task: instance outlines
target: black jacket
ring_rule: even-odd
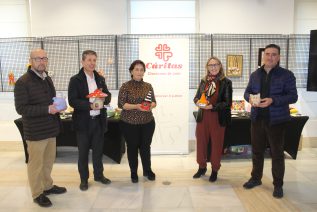
[[[44,80],[38,76],[29,68],[27,72],[22,76],[18,79],[15,85],[14,92],[15,107],[18,114],[22,115],[22,118],[24,138],[27,140],[36,141],[45,139],[55,137],[59,134],[60,130],[60,123],[59,114],[54,114],[56,115],[49,114],[49,107],[53,102],[52,98],[56,95],[56,92],[52,80],[48,75]]]
[[[225,78],[219,81],[219,91],[217,101],[218,102],[214,105],[212,110],[218,112],[218,120],[220,125],[224,127],[229,125],[231,122],[231,115],[232,95],[232,83],[229,79],[225,77]],[[206,82],[203,78],[200,83],[195,96],[194,99],[195,104],[200,98],[205,88]]]
[[[83,69],[83,67],[79,72],[79,73],[71,77],[69,84],[68,91],[68,97],[69,105],[74,108],[74,112],[72,118],[73,119],[74,129],[78,131],[87,130],[88,128],[91,107],[90,106],[89,98],[85,97],[89,94],[89,87],[88,89],[87,79]],[[104,77],[100,76],[96,71],[94,71],[95,81],[96,79],[97,88],[102,88],[102,91],[108,95],[105,99],[105,105],[109,104],[111,100],[111,94],[108,90],[105,81]],[[104,133],[107,129],[106,114],[106,109],[104,108],[100,110],[102,128],[104,129]]]

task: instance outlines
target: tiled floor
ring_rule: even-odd
[[[88,191],[84,192],[79,190],[79,179],[77,169],[77,153],[76,148],[58,148],[58,157],[54,166],[53,175],[55,184],[67,187],[68,191],[66,194],[48,196],[53,203],[53,207],[44,209],[33,203],[28,185],[23,149],[6,147],[2,145],[17,146],[21,144],[13,142],[1,143],[0,152],[0,211],[109,211],[114,212],[125,211],[138,212],[136,211],[155,212],[228,211],[232,212],[237,211],[317,211],[317,149],[309,148],[301,150],[296,161],[286,156],[286,167],[284,191],[285,197],[279,200],[272,197],[272,188],[271,163],[270,159],[266,159],[263,181],[263,185],[251,190],[245,190],[241,185],[250,178],[251,162],[250,158],[232,157],[227,157],[223,159],[218,181],[211,184],[208,180],[210,173],[210,166],[207,175],[198,180],[191,177],[197,170],[195,159],[195,152],[185,155],[152,155],[152,167],[157,176],[157,180],[152,182],[142,177],[142,172],[139,166],[139,184],[132,184],[125,154],[121,164],[117,164],[106,158],[104,159],[105,175],[112,180],[112,184],[104,185],[95,182],[90,178]]]

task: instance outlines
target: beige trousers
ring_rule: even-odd
[[[45,139],[44,140],[34,141],[27,140],[29,158],[27,166],[27,170],[29,183],[33,199],[37,198],[45,190],[51,189],[53,185],[53,181],[51,177],[51,173],[55,159],[56,155],[56,137]]]

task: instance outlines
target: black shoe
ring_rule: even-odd
[[[60,187],[56,185],[52,185],[54,186],[52,188],[48,190],[44,190],[44,192],[42,192],[46,195],[55,194],[61,194],[66,192],[67,191],[65,187]]]
[[[251,179],[250,180],[245,183],[244,183],[243,187],[247,189],[251,189],[262,184],[263,183],[259,180],[255,180]]]
[[[278,198],[282,198],[283,196],[283,188],[281,187],[274,187],[273,196],[273,197]]]
[[[143,172],[143,176],[148,178],[148,180],[153,181],[154,181],[156,177],[154,172],[150,169],[151,170],[145,171]]]
[[[103,176],[102,176],[98,178],[94,178],[95,181],[100,182],[103,184],[110,184],[111,182],[111,180]]]
[[[213,169],[210,177],[209,180],[211,182],[215,182],[217,180],[217,176],[218,172],[217,171],[213,171]]]
[[[193,178],[200,178],[203,174],[204,176],[207,170],[207,168],[199,168],[197,172],[194,174]]]
[[[136,172],[131,172],[131,179],[132,183],[138,183],[138,176]]]
[[[39,205],[39,206],[44,207],[48,207],[52,206],[52,204],[48,197],[47,197],[43,194],[41,194],[41,195],[34,199],[33,201]]]
[[[82,180],[79,187],[81,191],[85,191],[88,190],[88,182],[83,180]]]

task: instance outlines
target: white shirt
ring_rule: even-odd
[[[95,78],[93,73],[93,77],[91,77],[85,72],[84,72],[86,76],[89,92],[89,94],[94,92],[97,88],[97,87],[96,83]],[[100,115],[100,110],[90,110],[90,116],[95,116]],[[95,98],[89,98],[89,102],[92,103],[95,101]]]

